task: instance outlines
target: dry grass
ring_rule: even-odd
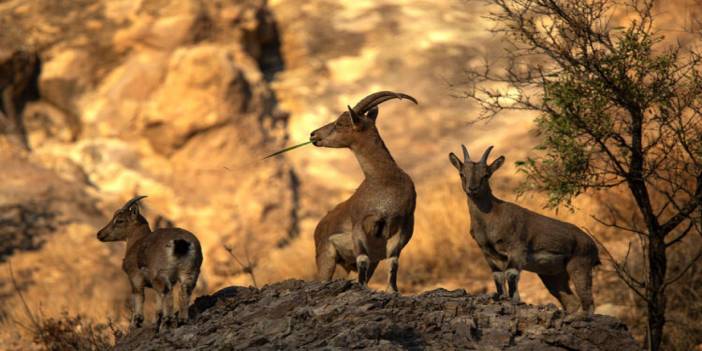
[[[22,348],[31,343],[32,347],[42,350],[57,351],[68,350],[87,351],[110,350],[118,339],[125,333],[109,319],[106,323],[96,323],[91,319],[79,314],[73,315],[64,310],[57,317],[46,317],[40,310],[36,312],[31,309],[14,274],[12,263],[8,262],[8,271],[11,285],[19,302],[15,311],[20,311],[21,315],[10,316],[6,323],[15,327],[15,335],[19,337],[20,341],[16,348]],[[27,344],[26,339],[32,340]]]
[[[34,342],[39,345],[42,349],[54,351],[69,350],[87,351],[106,350],[111,350],[116,342],[124,333],[116,327],[110,321],[106,324],[102,323],[97,323],[80,315],[70,316],[68,312],[64,312],[57,318],[51,317],[46,319],[38,320],[38,324],[35,328],[31,330]]]
[[[684,278],[671,285],[666,291],[667,297],[666,324],[665,328],[664,345],[664,350],[681,351],[698,349],[702,343],[702,327],[699,322],[702,318],[702,261],[697,261],[686,274]],[[646,304],[629,289],[605,263],[605,267],[600,270],[594,285],[598,305],[606,307],[599,313],[611,313],[625,322],[636,339],[642,343],[646,336]],[[675,274],[675,267],[679,267],[688,262],[690,256],[696,253],[702,243],[700,238],[690,237],[673,249],[669,254],[669,276]],[[630,257],[629,265],[635,273],[635,267],[643,267],[642,256],[639,249],[635,248]]]
[[[673,350],[689,350],[695,348],[699,349],[702,344],[702,302],[702,260],[698,260],[686,274],[685,278],[681,279],[670,287],[667,292],[668,297],[666,338],[665,343]],[[702,247],[702,239],[694,237],[683,243],[670,255],[669,259],[672,265],[679,267]],[[644,306],[639,306],[642,311]]]

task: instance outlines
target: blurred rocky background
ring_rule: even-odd
[[[333,120],[344,108],[376,90],[396,90],[418,98],[418,107],[398,100],[382,105],[378,122],[382,135],[398,163],[414,178],[418,193],[416,233],[401,257],[399,285],[404,294],[440,287],[480,292],[493,290],[486,263],[469,234],[465,198],[446,156],[465,143],[474,155],[495,144],[494,155],[505,154],[508,163],[493,179],[496,195],[511,202],[521,178],[512,163],[527,156],[538,139],[530,131],[533,115],[470,124],[477,107],[459,97],[465,69],[501,52],[500,43],[483,16],[490,11],[478,1],[368,0],[224,0],[218,1],[104,0],[98,1],[0,0],[0,255],[0,344],[18,348],[26,342],[27,311],[17,293],[21,292],[30,310],[47,317],[66,312],[123,325],[128,311],[128,284],[120,268],[124,244],[101,244],[94,234],[126,200],[137,194],[149,195],[142,203],[152,227],[175,225],[195,232],[203,244],[205,259],[196,294],[204,294],[231,285],[267,284],[289,278],[312,279],[315,271],[312,233],[317,222],[332,206],[349,196],[363,177],[350,151],[307,147],[262,162],[261,157],[286,145],[307,141],[310,131]],[[643,338],[640,304],[605,265],[597,274],[595,288],[598,312],[624,319],[639,338]],[[618,256],[626,254],[628,238],[598,224],[590,217],[599,211],[599,199],[584,197],[575,203],[575,210],[546,211],[544,197],[534,194],[517,200],[527,207],[587,227]],[[670,30],[686,24],[700,8],[697,2],[677,0],[658,10]],[[527,303],[556,303],[533,274],[526,273],[522,280],[521,295]],[[702,342],[699,330],[687,325],[688,312],[668,326],[690,345]],[[701,293],[702,267],[696,267],[680,289],[682,296]],[[386,275],[382,264],[371,285],[381,289]]]

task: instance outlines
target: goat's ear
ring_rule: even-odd
[[[133,204],[133,205],[129,207],[128,211],[131,218],[136,219],[139,215],[139,208],[138,204]]]
[[[488,170],[490,175],[493,173],[502,166],[505,160],[505,156],[501,156],[496,159],[488,166]]]
[[[361,122],[361,116],[357,113],[349,106],[347,105],[348,110],[351,121],[354,128],[356,128]]]
[[[366,116],[370,119],[374,121],[375,121],[378,115],[379,110],[377,106],[375,107],[374,107],[369,111],[367,112]]]
[[[461,171],[463,166],[463,164],[455,154],[451,152],[449,155],[449,159],[451,163],[457,170]]]

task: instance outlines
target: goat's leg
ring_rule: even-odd
[[[163,320],[162,325],[166,327],[172,327],[175,321],[173,309],[174,303],[174,296],[172,286],[169,285],[167,290],[164,292],[163,299]]]
[[[361,286],[366,287],[369,279],[369,272],[370,260],[367,247],[366,236],[362,225],[356,225],[353,229],[352,238],[353,236],[353,250],[356,257],[356,264],[358,272],[358,281]]]
[[[505,275],[508,285],[508,293],[512,303],[516,304],[520,303],[520,297],[518,289],[518,285],[522,269],[527,263],[527,258],[528,258],[526,246],[518,245],[510,250],[507,268],[505,271]]]
[[[133,292],[132,294],[133,312],[131,321],[130,326],[134,328],[139,328],[142,326],[144,319],[143,309],[144,297],[144,293],[143,288],[138,292]]]
[[[397,276],[399,265],[399,256],[390,257],[389,277],[388,280],[388,291],[394,293],[398,293],[397,282]]]
[[[316,257],[317,271],[318,279],[324,281],[330,281],[332,278],[336,267],[337,257],[337,251],[335,247],[331,243],[327,243],[324,247],[318,249]]]
[[[592,273],[591,258],[584,258],[574,257],[568,262],[567,267],[568,272],[573,282],[574,287],[579,299],[580,299],[582,309],[576,314],[576,317],[590,317],[594,311],[594,302],[592,292]]]
[[[356,260],[357,267],[358,271],[358,280],[359,284],[363,287],[367,287],[368,277],[368,270],[370,263],[369,257],[365,254],[360,254],[362,255],[357,255]]]
[[[496,289],[496,293],[492,296],[494,300],[498,301],[506,297],[505,285],[506,281],[505,277],[504,268],[506,264],[503,262],[495,259],[489,254],[487,249],[481,246],[481,250],[487,263],[491,270]]]
[[[390,262],[388,284],[388,291],[395,293],[399,292],[397,285],[397,278],[399,267],[399,258],[401,251],[409,241],[413,235],[414,223],[414,215],[410,214],[406,221],[402,225],[397,242],[393,244],[392,241],[388,243],[388,247]]]
[[[499,300],[506,296],[504,291],[505,285],[505,276],[504,272],[497,270],[493,270],[492,274],[493,278],[496,288],[496,293],[494,297],[497,300]]]
[[[144,283],[142,278],[138,277],[130,280],[131,287],[132,309],[132,316],[130,324],[130,328],[140,328],[144,320],[143,308],[144,300]]]
[[[560,302],[567,315],[577,311],[579,307],[579,301],[571,290],[569,284],[569,276],[567,272],[561,272],[563,273],[552,275],[548,275],[538,274],[548,291]]]
[[[191,274],[188,274],[182,277],[180,285],[179,304],[177,320],[179,325],[185,324],[189,318],[189,312],[188,310],[192,293],[196,285],[199,272],[195,272]]]
[[[516,304],[520,303],[520,296],[518,290],[518,284],[520,276],[521,271],[516,268],[509,268],[504,272],[508,285],[508,293],[512,303]]]
[[[154,326],[157,332],[159,330],[163,320],[163,296],[162,291],[158,289],[154,286],[155,294],[155,300],[156,320]]]
[[[167,325],[170,321],[170,314],[172,310],[173,302],[173,297],[171,291],[172,291],[170,282],[162,277],[156,277],[153,281],[153,287],[156,293],[156,303],[157,319],[155,325],[157,331],[161,329],[161,327]]]
[[[506,297],[505,290],[505,282],[506,284],[504,269],[500,269],[496,263],[487,255],[485,255],[486,260],[491,269],[494,282],[496,288],[496,292],[493,296],[494,300],[498,301]]]
[[[130,323],[130,327],[135,328],[139,328],[142,326],[144,319],[143,309],[144,299],[144,289],[143,287],[137,291],[133,290],[132,293],[132,303],[133,307],[132,318]]]

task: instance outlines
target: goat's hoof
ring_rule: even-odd
[[[510,299],[510,301],[512,304],[517,305],[522,304],[522,303],[519,297],[514,297]]]
[[[129,327],[131,329],[136,329],[141,328],[143,324],[144,318],[142,315],[137,315],[133,317]]]
[[[168,318],[164,318],[161,324],[161,329],[169,329],[174,327],[175,325],[176,327],[176,319],[175,319],[172,317],[166,317]]]
[[[182,313],[179,311],[177,311],[175,316],[177,324],[178,327],[184,325],[188,322],[190,318],[189,313]]]
[[[190,319],[186,316],[187,317],[181,317],[179,316],[176,320],[177,324],[177,328],[178,327],[188,324],[189,320]]]
[[[498,293],[493,293],[491,297],[494,301],[499,302],[505,299],[507,297]]]

